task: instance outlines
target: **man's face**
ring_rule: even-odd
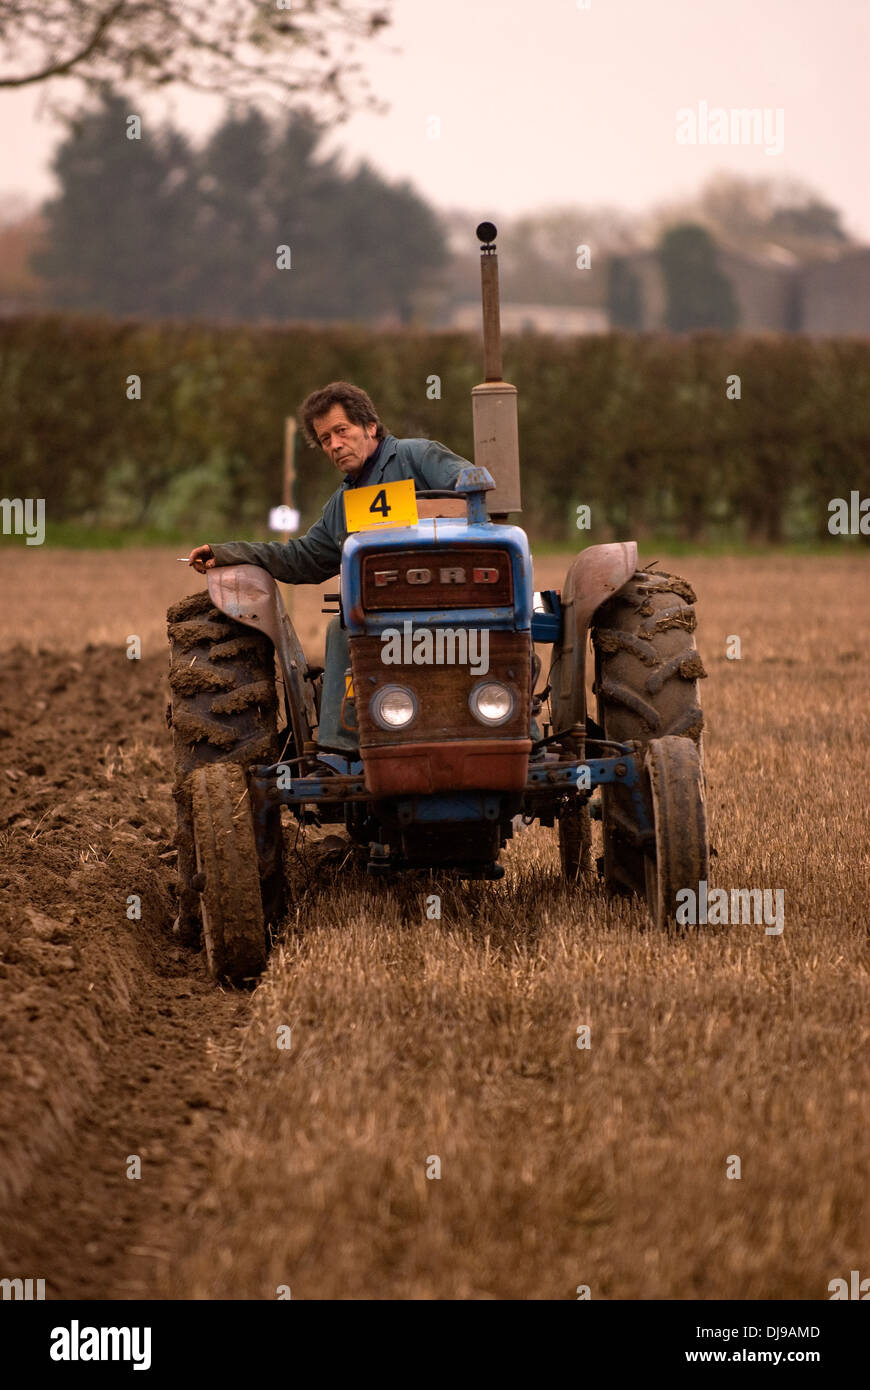
[[[323,416],[315,418],[313,425],[320,446],[341,472],[353,479],[359,474],[368,458],[377,446],[375,436],[377,426],[373,423],[363,426],[350,422],[342,405],[335,405]]]

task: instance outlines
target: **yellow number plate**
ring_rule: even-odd
[[[344,495],[346,522],[348,532],[370,529],[417,525],[418,519],[415,487],[412,478],[388,483],[347,490]]]

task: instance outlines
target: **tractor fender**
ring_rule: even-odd
[[[630,541],[589,546],[576,556],[567,574],[561,597],[563,623],[561,643],[556,644],[550,681],[554,731],[567,730],[575,724],[586,724],[586,669],[587,635],[595,611],[633,577],[637,569],[637,543]]]
[[[305,742],[310,740],[317,717],[312,685],[305,656],[275,580],[263,567],[252,563],[217,567],[207,571],[208,591],[214,605],[233,619],[262,631],[272,640],[279,662],[287,695],[297,752],[301,754]]]

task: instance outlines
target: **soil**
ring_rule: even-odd
[[[216,1126],[233,1092],[235,1045],[249,1005],[246,994],[217,989],[207,976],[204,955],[180,946],[174,938],[173,817],[166,723],[165,655],[129,661],[123,648],[89,646],[72,658],[17,648],[4,654],[0,681],[0,1154],[0,1274],[45,1279],[47,1298],[148,1297],[170,1254],[165,1247],[206,1172]]]
[[[554,831],[532,826],[510,845],[502,884],[437,886],[440,917],[429,916],[430,883],[391,886],[354,873],[345,841],[324,825],[316,862],[287,835],[294,905],[254,994],[211,984],[202,954],[174,938],[173,838],[165,608],[193,586],[174,556],[53,553],[0,555],[5,627],[0,633],[0,1278],[46,1279],[46,1298],[277,1299],[381,1299],[574,1298],[581,1283],[600,1299],[828,1299],[830,1281],[861,1267],[867,1251],[867,832],[870,804],[866,558],[681,559],[702,599],[698,645],[711,678],[702,685],[714,885],[782,890],[786,931],[769,937],[760,922],[713,927],[677,940],[651,930],[645,908],[588,884],[565,890]],[[292,596],[306,654],[319,660],[322,596],[306,589]],[[536,566],[536,584],[558,587],[568,559],[552,556]],[[731,1155],[744,1156],[743,1182],[726,1180]],[[143,659],[126,659],[128,633],[141,635]],[[591,1025],[592,1049],[576,1047],[579,1023]],[[429,1181],[432,1155],[445,1162],[442,1181]],[[280,1050],[275,1038],[292,1026],[292,1047]]]

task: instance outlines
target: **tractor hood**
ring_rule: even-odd
[[[352,533],[344,543],[341,567],[341,605],[349,635],[373,634],[404,620],[431,625],[447,623],[516,630],[530,630],[533,601],[532,569],[527,536],[520,527],[455,518],[430,518],[413,525]]]

